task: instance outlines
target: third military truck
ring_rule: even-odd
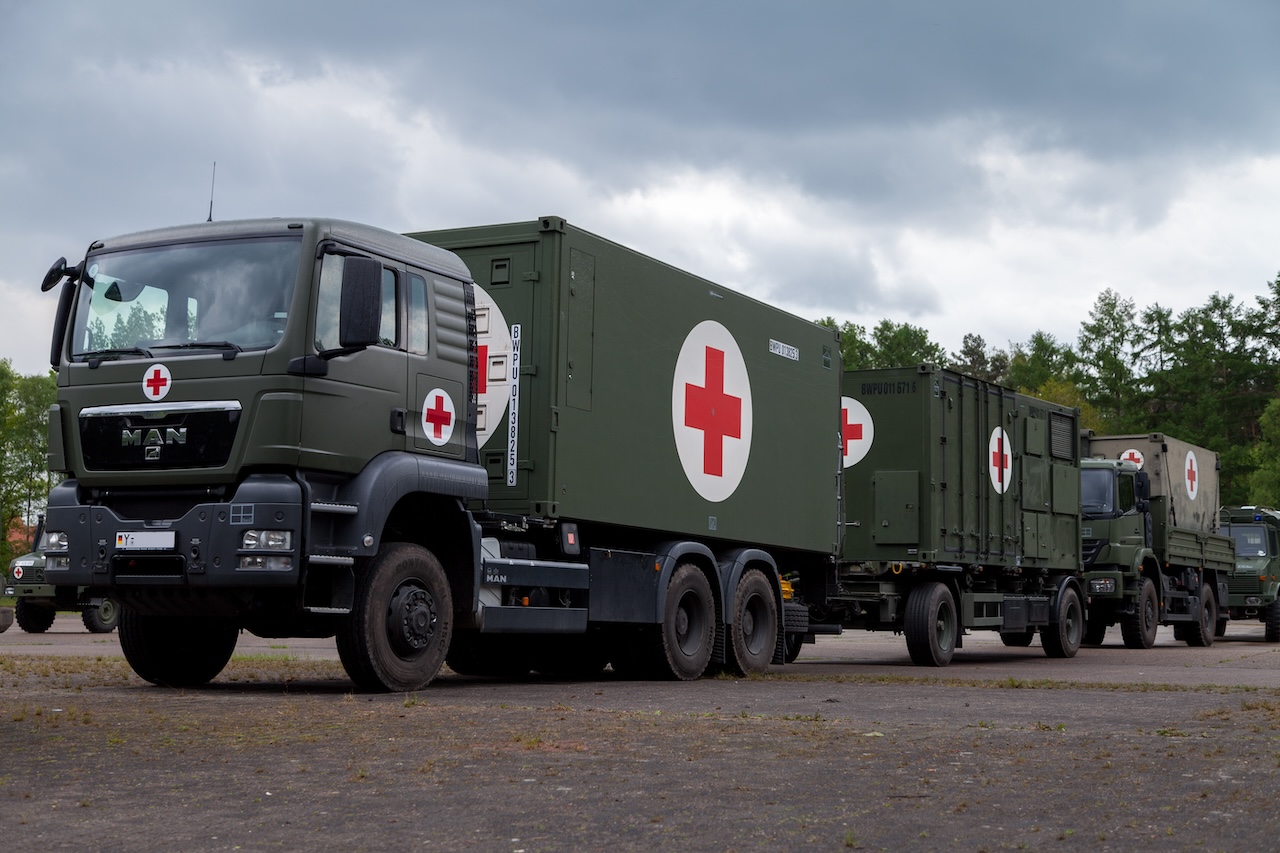
[[[1229,599],[1224,609],[1231,620],[1261,621],[1264,625],[1265,642],[1280,642],[1280,513],[1275,508],[1260,506],[1228,506],[1220,510],[1221,533],[1232,537],[1235,544],[1236,563],[1229,579]],[[1219,630],[1225,630],[1226,620],[1220,617]]]
[[[1039,631],[1049,654],[1074,655],[1083,626],[1079,551],[1077,413],[934,367],[843,377],[836,333],[547,216],[521,223],[400,235],[348,222],[303,218],[196,224],[95,241],[79,263],[55,262],[42,286],[60,291],[51,354],[59,391],[49,419],[49,468],[67,476],[50,494],[43,543],[46,580],[121,602],[120,644],[133,670],[158,685],[197,685],[219,674],[243,629],[263,637],[332,636],[349,677],[364,689],[408,691],[427,686],[443,666],[469,674],[598,673],[693,679],[712,669],[756,674],[794,654],[797,639],[852,625],[903,631],[916,662],[945,665],[969,628],[994,630],[1019,645]]]
[[[1086,458],[1081,462],[1083,535],[1082,547],[1088,594],[1086,644],[1102,644],[1109,627],[1119,624],[1126,648],[1151,648],[1160,625],[1173,625],[1175,637],[1195,646],[1211,646],[1228,603],[1228,582],[1236,563],[1232,538],[1216,533],[1218,514],[1218,465],[1215,453],[1160,433],[1137,435],[1097,436],[1087,433],[1082,438]]]

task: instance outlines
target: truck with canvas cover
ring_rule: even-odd
[[[1232,537],[1235,547],[1235,564],[1228,581],[1229,597],[1225,609],[1230,620],[1261,621],[1264,625],[1265,642],[1280,642],[1280,512],[1270,507],[1258,506],[1229,506],[1220,510],[1221,534]],[[1220,616],[1218,623],[1220,632],[1225,631],[1226,621]]]
[[[1079,648],[1084,624],[1079,541],[1078,412],[955,372],[925,364],[917,368],[845,372],[843,379],[842,416],[843,507],[841,561],[820,583],[801,583],[805,598],[822,602],[812,615],[810,635],[847,626],[904,633],[912,661],[922,665],[946,666],[969,630],[996,630],[1007,645],[1026,646],[1038,632],[1047,655],[1071,658]]]
[[[1119,623],[1126,648],[1151,648],[1160,625],[1173,625],[1176,638],[1196,646],[1209,646],[1219,631],[1219,616],[1228,601],[1228,580],[1236,562],[1231,538],[1216,534],[1218,516],[1218,461],[1215,453],[1160,433],[1098,437],[1087,431],[1082,434],[1081,506],[1083,519],[1082,548],[1088,594],[1086,644],[1102,644],[1108,628]]]
[[[67,476],[50,494],[43,546],[49,582],[119,599],[121,648],[136,673],[159,685],[198,685],[218,675],[244,629],[262,637],[333,636],[346,671],[362,689],[412,691],[432,682],[445,660],[459,673],[596,672],[610,662],[622,673],[691,679],[713,666],[753,674],[784,658],[785,589],[778,566],[830,562],[837,544],[839,349],[832,332],[548,217],[525,223],[404,236],[342,221],[304,218],[196,224],[95,241],[79,264],[54,263],[42,289],[60,288],[51,353],[59,392],[49,420],[49,468]]]

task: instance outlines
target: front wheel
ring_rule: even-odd
[[[743,676],[764,674],[772,661],[777,643],[778,627],[778,610],[772,587],[763,572],[753,568],[743,574],[735,592],[732,612],[733,621],[729,628],[735,671]]]
[[[56,616],[56,610],[52,605],[34,604],[25,598],[18,598],[15,607],[15,620],[21,629],[29,633],[44,633],[51,627]]]
[[[1203,597],[1198,628],[1191,628],[1186,635],[1186,641],[1189,646],[1198,647],[1210,647],[1213,643],[1217,620],[1217,606],[1216,599],[1212,592],[1206,592]]]
[[[1266,608],[1265,615],[1264,640],[1269,643],[1273,643],[1280,642],[1280,598],[1274,601]]]
[[[450,645],[453,622],[453,606],[447,579],[438,559],[428,550],[412,543],[392,543],[384,545],[358,578],[353,610],[342,622],[336,635],[338,654],[350,678],[363,690],[409,692],[425,688],[438,674]]]
[[[119,623],[119,638],[122,651],[133,671],[146,681],[160,686],[180,688],[200,686],[210,681],[220,673],[230,659],[236,645],[239,631],[233,623],[221,620],[143,614],[127,609],[121,609]]]
[[[905,636],[911,660],[917,665],[941,667],[949,664],[953,656],[959,628],[956,608],[953,596],[945,584],[936,581],[921,584],[913,588],[908,597],[905,619]]]
[[[1046,655],[1055,658],[1070,658],[1075,656],[1081,644],[1085,622],[1083,608],[1079,594],[1075,588],[1068,586],[1061,590],[1058,597],[1057,618],[1055,622],[1041,628],[1041,639]]]
[[[1139,582],[1138,592],[1132,612],[1124,615],[1121,623],[1122,635],[1126,648],[1137,649],[1148,649],[1154,646],[1159,624],[1159,609],[1155,586],[1151,579],[1143,577]]]
[[[1001,632],[999,635],[1003,644],[1008,647],[1026,647],[1030,646],[1035,637],[1036,631],[1033,627],[1023,631],[1009,632]]]
[[[82,621],[87,630],[93,633],[109,633],[116,629],[120,616],[120,605],[112,599],[105,598],[99,606],[86,608],[82,612]]]

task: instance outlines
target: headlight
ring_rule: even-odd
[[[1116,588],[1116,582],[1114,578],[1099,578],[1089,580],[1089,589],[1090,593],[1103,594],[1111,594],[1115,592]]]
[[[68,548],[68,534],[63,531],[46,531],[41,538],[40,549],[46,553],[53,553],[66,552]]]
[[[292,550],[292,531],[286,530],[245,530],[242,535],[242,541],[241,548],[246,549],[288,551]]]

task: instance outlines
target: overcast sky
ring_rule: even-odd
[[[403,231],[529,220],[546,213],[812,319],[828,315],[870,327],[885,317],[922,326],[951,351],[970,331],[1003,348],[1042,329],[1071,344],[1100,291],[1108,287],[1144,306],[1157,302],[1177,310],[1202,305],[1214,291],[1252,302],[1280,272],[1277,202],[1280,197],[1280,4],[1272,2],[955,2],[753,2],[326,2],[0,2],[0,354],[24,375],[47,369],[54,296],[37,289],[45,271],[60,254],[75,262],[94,238],[207,218],[212,164],[217,161],[215,219],[323,214]]]

